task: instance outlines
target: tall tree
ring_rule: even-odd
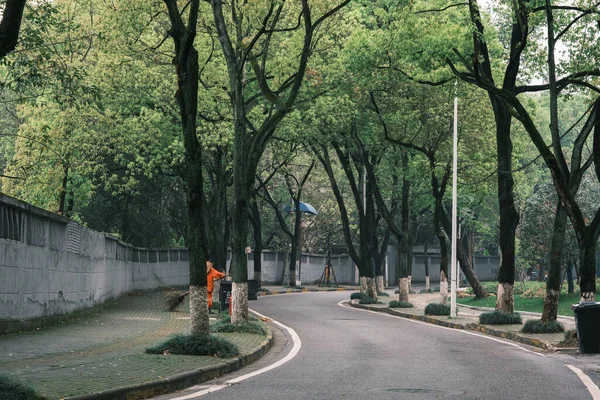
[[[194,46],[199,9],[199,0],[191,0],[189,5],[187,25],[184,21],[176,0],[164,0],[170,20],[170,28],[169,33],[174,42],[176,55],[173,60],[177,75],[177,89],[176,97],[180,112],[185,150],[185,165],[187,172],[187,188],[188,224],[186,242],[190,251],[190,310],[192,334],[209,334],[209,324],[207,302],[207,291],[205,221],[204,215],[206,202],[204,193],[202,147],[198,139],[196,127],[198,92],[198,75],[199,71],[198,54]]]
[[[248,276],[246,258],[244,250],[247,246],[248,228],[248,215],[250,196],[258,164],[267,143],[272,136],[277,126],[290,111],[299,94],[307,68],[308,60],[315,42],[314,34],[316,29],[351,0],[345,0],[325,12],[313,23],[313,10],[321,7],[310,6],[308,0],[302,0],[299,5],[273,1],[248,4],[235,1],[226,4],[220,0],[211,0],[214,23],[227,68],[234,127],[233,154],[232,258],[231,267],[233,280],[232,291],[232,323],[242,323],[248,321],[247,282]],[[301,28],[301,48],[299,52],[299,62],[288,77],[277,80],[270,79],[270,74],[277,71],[270,71],[268,64],[274,56],[273,47],[284,47],[282,42],[276,42],[278,37],[286,38]],[[254,79],[260,91],[259,96],[246,96],[246,86],[250,73],[254,73]],[[260,99],[265,101],[264,112],[257,115],[249,115],[247,108]],[[279,84],[278,89],[271,89],[273,84]],[[246,68],[249,62],[251,71]]]

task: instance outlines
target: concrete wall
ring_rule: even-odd
[[[151,249],[137,248],[119,241],[114,237],[88,229],[70,220],[0,194],[0,325],[2,320],[31,319],[66,314],[85,309],[115,298],[129,291],[176,285],[186,285],[189,281],[188,251],[184,249]]]

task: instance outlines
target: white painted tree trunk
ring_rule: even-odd
[[[366,281],[367,285],[367,289],[366,294],[376,300],[377,300],[377,296],[376,279],[372,278],[367,278]]]
[[[514,313],[514,284],[505,283],[498,285],[497,295],[496,310],[500,311],[507,314],[511,314]]]
[[[583,292],[582,294],[581,292],[581,297],[580,302],[595,302],[595,293],[593,292]]]
[[[385,288],[384,282],[384,278],[382,275],[378,275],[376,278],[376,287],[377,293],[381,293],[384,292]]]
[[[400,278],[399,281],[399,301],[409,302],[409,291],[408,278]]]
[[[231,324],[240,324],[248,322],[248,282],[240,283],[232,282],[232,297],[230,301],[232,301],[232,307]]]
[[[425,278],[425,290],[428,291],[430,290],[430,278],[431,277],[427,276]]]
[[[443,271],[441,271],[440,274],[440,302],[441,304],[445,304],[447,303],[448,295],[448,282],[447,277]]]
[[[365,294],[368,292],[367,287],[368,287],[367,282],[367,277],[360,277],[360,293],[364,293]]]
[[[191,334],[196,334],[205,335],[209,334],[209,323],[207,287],[205,286],[198,286],[192,285],[190,288],[190,308],[191,330]]]
[[[410,274],[407,279],[408,279],[408,290],[410,294],[412,291],[412,277]]]

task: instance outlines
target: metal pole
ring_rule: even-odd
[[[457,123],[458,119],[457,115],[458,111],[457,94],[457,81],[455,81],[454,112],[453,147],[453,168],[452,191],[452,224],[451,241],[452,245],[451,254],[451,312],[450,314],[451,318],[456,318],[456,300],[457,278],[458,275],[456,258],[457,242],[457,234],[456,236],[457,228]]]

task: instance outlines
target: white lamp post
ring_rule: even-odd
[[[452,191],[452,211],[451,254],[451,312],[450,314],[451,318],[456,318],[456,294],[458,279],[458,272],[456,256],[457,243],[457,113],[458,109],[457,100],[457,81],[455,81],[454,112],[453,147],[453,168]]]

